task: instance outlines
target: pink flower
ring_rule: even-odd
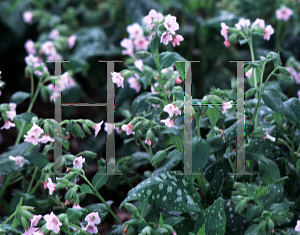
[[[45,181],[43,185],[45,190],[46,188],[47,190],[47,182]]]
[[[44,54],[48,55],[55,54],[56,52],[56,50],[53,43],[51,41],[47,41],[41,45],[41,48]]]
[[[300,99],[300,90],[298,90],[297,94],[298,96],[299,101]]]
[[[133,77],[128,78],[127,80],[129,84],[130,88],[134,89],[136,92],[137,93],[139,93],[141,89],[141,85],[137,80],[139,79],[136,79],[136,78],[132,76]]]
[[[226,113],[226,110],[232,108],[232,103],[233,101],[232,100],[228,102],[223,102],[222,108],[222,110],[223,108],[222,113]]]
[[[78,209],[83,208],[79,205],[74,204],[72,208],[74,209]]]
[[[145,142],[147,145],[151,146],[151,140],[150,139],[146,139]]]
[[[6,114],[8,118],[12,121],[13,121],[13,120],[16,115],[16,111],[6,111]]]
[[[83,162],[85,162],[85,158],[82,158],[82,156],[78,156],[80,157],[75,158],[73,162],[73,168],[78,168],[82,169],[83,165]]]
[[[39,61],[38,57],[36,57],[31,54],[29,54],[26,58],[25,56],[25,61],[27,65],[31,65],[35,67],[39,66]]]
[[[132,127],[134,126],[129,124],[131,123],[124,125],[122,125],[121,129],[124,131],[126,131],[126,135],[134,134],[136,133],[132,131]]]
[[[134,23],[134,24],[127,26],[127,28],[126,29],[129,34],[130,39],[135,39],[139,38],[143,36],[143,30],[138,23]]]
[[[157,13],[153,8],[152,10],[150,10],[149,14],[143,18],[143,22],[147,25],[147,28],[151,28],[150,27],[154,25],[152,24],[154,19],[158,19],[156,20],[160,22],[163,18],[163,15],[161,13]]]
[[[222,29],[221,30],[221,34],[224,38],[225,40],[228,39],[228,35],[229,31],[227,30],[229,30],[229,26],[225,25],[227,24],[223,22],[221,24]]]
[[[28,227],[27,231],[26,229],[25,232],[21,235],[33,235],[34,234],[35,235],[37,230],[40,228],[36,228],[31,226],[32,227]]]
[[[134,57],[134,48],[133,41],[131,39],[125,38],[121,41],[120,45],[124,48],[126,48],[126,50],[123,50],[122,53],[124,55],[128,55],[132,57]]]
[[[134,43],[136,50],[147,50],[149,45],[149,42],[144,38],[146,37],[142,37],[142,38],[135,39],[134,42]]]
[[[38,137],[29,135],[24,135],[25,139],[23,140],[26,142],[30,142],[34,145],[37,145],[40,139]]]
[[[116,127],[116,132],[119,134],[121,134],[122,130],[120,127]]]
[[[250,20],[248,19],[241,18],[237,24],[235,24],[235,27],[240,30],[241,30],[242,27],[246,27],[250,26]]]
[[[31,24],[32,20],[34,16],[32,12],[27,11],[23,13],[23,21],[28,24]]]
[[[98,212],[93,212],[89,214],[85,217],[85,221],[89,222],[87,223],[90,224],[98,224],[102,221],[101,220],[99,216]]]
[[[30,219],[31,223],[31,227],[36,226],[41,218],[42,218],[42,215],[33,215],[33,218]]]
[[[9,156],[9,159],[15,161],[15,164],[21,167],[23,167],[25,159],[23,158],[25,157],[19,156],[15,157],[11,156]]]
[[[43,133],[44,133],[43,129],[38,126],[38,125],[35,124],[37,123],[34,123],[30,130],[27,132],[28,135],[38,137]]]
[[[292,77],[295,78],[297,77],[297,73],[295,69],[291,67],[286,67],[286,70],[287,68],[290,72]]]
[[[62,60],[62,56],[55,52],[56,53],[51,54],[48,58],[49,61],[58,61]]]
[[[10,129],[10,127],[15,127],[15,124],[9,121],[4,122],[6,123],[1,127],[1,131],[3,129]]]
[[[101,127],[104,121],[103,120],[97,124],[94,125],[95,134],[95,138],[96,137],[101,129]]]
[[[110,135],[112,132],[114,128],[115,130],[115,124],[111,123],[104,123],[104,130]]]
[[[124,78],[125,77],[122,77],[120,73],[114,72],[111,73],[112,77],[112,81],[117,84],[118,87],[120,87],[124,88],[124,82],[123,84]]]
[[[264,30],[264,39],[268,41],[269,41],[270,37],[274,32],[274,30],[271,25],[268,25]]]
[[[295,231],[300,232],[300,220],[297,220],[297,225],[295,227]]]
[[[52,214],[46,214],[44,217],[46,221],[46,228],[49,230],[51,230],[55,232],[56,233],[58,233],[60,230],[60,226],[62,226],[62,224],[53,212],[50,213]]]
[[[248,70],[245,75],[247,76],[245,77],[248,77],[250,79],[252,75],[253,69],[254,68],[252,68]]]
[[[163,110],[168,113],[171,118],[175,113],[175,116],[180,115],[181,115],[181,110],[173,104],[169,104],[165,106]]]
[[[276,19],[279,20],[288,21],[291,16],[292,16],[294,12],[289,8],[284,6],[280,8],[281,9],[276,10]]]
[[[230,43],[228,39],[227,38],[224,42],[224,44],[226,47],[230,47],[231,44]]]
[[[82,229],[90,233],[91,234],[98,233],[98,231],[97,227],[93,224],[89,224],[84,228]]]
[[[30,39],[29,39],[25,42],[24,46],[28,54],[35,54],[36,52],[35,45],[34,47],[34,42]]]
[[[273,142],[275,142],[276,138],[271,136],[267,133],[267,132],[266,130],[264,139],[268,139]]]
[[[134,62],[134,66],[138,68],[139,70],[143,71],[143,60],[139,59]]]
[[[49,38],[54,40],[58,38],[60,35],[58,30],[56,29],[52,29],[49,34]]]
[[[179,43],[185,39],[180,35],[178,34],[176,35],[172,38],[172,43],[173,47],[178,46],[181,44]]]
[[[169,127],[173,127],[177,129],[178,129],[178,127],[174,125],[174,119],[170,120],[170,118],[166,118],[168,119],[162,119],[161,122],[165,123],[165,125]]]
[[[175,80],[175,83],[180,84],[182,83],[182,81],[178,76]]]
[[[48,135],[44,134],[39,140],[39,142],[44,143],[44,144],[48,142],[54,142],[54,139],[49,136],[51,135]]]
[[[265,27],[265,21],[261,19],[258,18],[253,22],[252,27],[256,25],[259,27],[264,29]]]
[[[164,23],[165,28],[170,31],[171,34],[175,34],[175,31],[179,29],[179,25],[176,21],[176,17],[175,16],[171,16],[170,14],[167,16],[166,17]]]
[[[67,89],[76,85],[76,84],[73,78],[70,77],[68,72],[64,72],[66,73],[62,74],[62,80],[63,84],[62,86],[62,90]]]
[[[166,45],[170,42],[168,41],[172,41],[172,37],[170,33],[168,32],[164,32],[161,37],[161,38],[160,42]]]
[[[76,40],[77,36],[75,35],[71,35],[68,39],[67,41],[68,45],[68,49],[72,49],[74,47]]]
[[[56,188],[56,184],[53,183],[51,178],[48,178],[48,181],[47,186],[49,190],[49,195],[52,195],[54,191]]]

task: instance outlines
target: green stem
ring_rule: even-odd
[[[164,99],[167,101],[168,101],[167,99],[165,90],[164,85],[163,78],[162,80],[161,67],[159,61],[159,52],[157,47],[156,54],[156,58],[155,60],[159,75],[159,81],[163,94]]]
[[[17,182],[23,179],[24,177],[25,176],[21,176],[17,178],[16,178],[9,183],[8,186],[11,185],[12,185]]]
[[[3,185],[2,183],[2,187],[0,191],[0,200],[2,196],[3,195],[8,184],[13,176],[13,174],[9,174],[6,179],[5,178]]]
[[[38,85],[33,98],[32,99],[27,111],[27,112],[31,112],[31,110],[34,104],[37,97],[42,86],[41,84],[42,78],[40,78]]]
[[[103,202],[101,203],[104,203],[107,209],[116,220],[119,224],[123,224],[122,223],[119,219],[114,213],[104,199],[98,192],[96,189],[89,181],[85,176],[86,175],[81,174],[80,175],[89,185],[93,190],[98,198]]]
[[[74,224],[69,222],[68,225],[77,229],[82,233],[86,235],[90,235],[91,234],[87,232],[78,226]]]
[[[196,113],[196,119],[197,131],[198,139],[200,137],[201,139],[200,127],[199,120],[200,114],[198,113]]]
[[[36,184],[32,190],[29,195],[33,195],[36,190],[40,184],[40,179]]]
[[[285,145],[287,146],[291,153],[292,151],[292,150],[288,143],[283,139],[282,138],[278,138],[278,140],[282,141],[284,144]],[[292,159],[293,159],[293,158],[292,157]]]
[[[142,140],[140,140],[140,142],[144,149],[146,150],[150,157],[151,160],[153,157],[152,149],[150,147],[149,150],[145,144],[144,144]]]
[[[35,166],[35,169],[32,177],[29,185],[27,190],[27,194],[31,193],[30,192],[31,187],[35,178],[36,174],[38,170],[38,168],[39,167]]]
[[[16,211],[2,223],[0,227],[1,228],[10,220],[15,216],[16,212]]]

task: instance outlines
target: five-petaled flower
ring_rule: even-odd
[[[54,191],[56,188],[56,184],[53,183],[51,178],[48,178],[47,186],[49,190],[49,195],[52,195]]]
[[[135,133],[136,132],[132,131],[133,125],[129,125],[131,124],[129,123],[125,125],[122,125],[121,129],[124,131],[126,131],[126,135],[135,134]]]
[[[174,115],[176,116],[181,115],[181,111],[179,107],[177,107],[173,104],[169,104],[165,106],[163,110],[169,114],[170,118]]]
[[[228,102],[223,102],[222,109],[222,113],[226,113],[226,110],[232,108],[232,103],[233,101],[232,100]]]
[[[31,223],[31,227],[36,226],[41,218],[42,218],[42,215],[33,215],[33,218],[30,218]]]
[[[81,170],[83,166],[83,162],[85,162],[85,158],[82,158],[82,156],[78,156],[80,157],[75,158],[73,162],[73,168],[81,168]]]
[[[270,36],[274,33],[274,30],[271,25],[268,25],[264,30],[264,39],[268,41],[270,40]]]
[[[177,34],[176,35],[172,37],[172,43],[173,47],[178,46],[181,44],[179,43],[185,39],[181,36],[182,35]]]
[[[291,16],[292,16],[294,12],[289,8],[284,6],[280,8],[281,9],[276,10],[276,19],[279,20],[288,21]]]
[[[9,159],[15,161],[15,164],[21,167],[24,165],[24,161],[25,161],[24,157],[20,156],[15,157],[11,156],[9,156]]]
[[[23,21],[28,24],[31,24],[32,20],[34,16],[32,12],[28,11],[27,11],[23,13]]]
[[[115,72],[111,72],[112,77],[112,81],[117,84],[118,87],[120,87],[124,88],[124,82],[123,84],[124,80],[124,77],[119,73]]]
[[[44,134],[39,140],[39,142],[43,143],[54,142],[54,140],[51,136],[50,138],[50,135],[48,135]]]
[[[10,127],[15,127],[15,124],[9,121],[6,121],[2,127],[1,126],[1,130],[4,129],[10,129]]]
[[[85,221],[89,222],[87,223],[90,224],[98,224],[102,221],[101,220],[99,216],[98,212],[93,212],[89,214],[85,217]]]
[[[175,31],[179,29],[179,25],[176,21],[176,17],[175,16],[171,16],[170,14],[166,16],[164,23],[165,28],[172,34],[175,34]]]
[[[169,116],[167,119],[162,119],[161,122],[165,123],[165,125],[169,127],[173,127],[177,129],[178,129],[178,127],[174,125],[174,119],[171,120]]]
[[[101,129],[101,127],[104,121],[102,119],[102,121],[94,125],[95,134],[95,138],[96,137]]]
[[[51,212],[49,216],[49,214],[46,214],[44,217],[46,221],[46,228],[49,230],[51,230],[55,232],[56,233],[58,233],[60,230],[60,226],[62,226],[62,224],[53,212]]]
[[[235,24],[235,27],[240,30],[243,28],[241,27],[249,27],[250,25],[250,20],[248,19],[241,18],[237,24]]]

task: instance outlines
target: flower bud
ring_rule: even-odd
[[[28,206],[22,206],[22,208],[21,206],[22,210],[30,211],[33,212],[34,211],[34,207]]]
[[[146,139],[150,139],[153,146],[154,145],[155,145],[156,142],[154,133],[153,133],[151,129],[149,129],[146,134]]]
[[[24,229],[27,230],[30,225],[28,220],[23,216],[21,216],[21,223]]]
[[[66,214],[64,213],[61,214],[57,216],[59,220],[63,223],[64,226],[68,225],[68,219]]]
[[[139,215],[139,211],[138,210],[133,204],[129,203],[125,203],[124,206],[130,213],[137,215]]]
[[[95,124],[95,123],[90,120],[86,119],[85,121],[84,119],[84,122],[88,127],[93,128],[94,128]]]
[[[32,117],[31,122],[33,124],[38,122],[38,118],[36,117]]]
[[[163,150],[159,150],[154,156],[151,160],[150,163],[153,165],[151,166],[157,167],[164,159],[166,155],[166,152]]]
[[[27,219],[33,218],[33,214],[30,212],[26,210],[25,211],[22,207],[22,210],[20,212],[21,216],[25,217]]]
[[[124,77],[126,79],[130,77],[131,75],[132,77],[132,71],[131,71],[127,69],[123,70],[120,72],[123,78]]]
[[[138,122],[133,126],[132,131],[137,131],[135,130],[141,129],[141,128],[145,121],[140,121]]]
[[[237,204],[235,208],[235,212],[239,213],[240,214],[246,207],[248,203],[248,198],[245,198],[243,199]]]
[[[161,103],[161,99],[157,97],[151,96],[147,96],[147,100],[151,103],[154,104],[160,104]]]

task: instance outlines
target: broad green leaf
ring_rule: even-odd
[[[209,189],[206,195],[207,200],[212,201],[216,200],[221,194],[222,187],[225,179],[224,178],[224,172],[221,168],[214,177],[210,183]]]
[[[82,216],[84,212],[87,212],[87,209],[82,208],[74,209],[76,208],[72,209],[74,208],[68,208],[67,211],[67,215],[69,222],[75,222],[79,221],[81,216]]]
[[[27,153],[26,153],[23,155],[25,159],[29,160],[28,161],[41,168],[43,168],[49,163],[48,156],[44,154],[37,152],[31,151]]]
[[[12,224],[12,228],[14,228],[18,226],[20,222],[20,214],[18,209],[22,206],[22,197],[21,197],[19,202],[15,210],[17,212],[15,216]]]
[[[185,212],[197,212],[201,211],[199,203],[201,199],[199,194],[194,187],[191,181],[187,180],[185,175],[175,175],[176,172],[172,172],[160,173],[145,180],[129,191],[127,196],[120,206],[120,210],[124,203],[130,201],[137,200],[141,201],[148,197],[148,203],[156,206],[170,210]]]
[[[106,173],[106,168],[103,168],[99,170],[94,176],[92,180],[92,183],[94,187],[95,187],[97,191],[98,190],[104,185],[105,185],[109,177],[109,175],[103,175],[103,173]]]
[[[81,192],[85,193],[94,194],[94,193],[90,187],[89,185],[85,184],[81,184],[80,187]]]
[[[14,93],[11,98],[10,101],[10,103],[14,103],[18,105],[20,104],[31,95],[29,94],[31,93],[19,91],[15,93]]]
[[[159,54],[160,59],[161,69],[167,68],[169,67],[173,64],[178,61],[185,61],[187,60],[178,54],[179,53],[173,52],[163,52]]]
[[[144,216],[147,210],[148,204],[148,198],[145,198],[141,203],[138,208],[139,212],[140,212],[141,216]]]
[[[158,168],[156,168],[152,174],[152,176],[156,175],[165,171],[169,171],[181,161],[183,157],[183,153],[176,149],[177,150],[170,151],[167,155],[164,160],[160,165]]]
[[[184,217],[180,216],[178,217],[170,217],[164,220],[164,224],[168,224],[172,226],[173,227],[175,226],[184,220]]]
[[[207,111],[205,113],[208,117],[210,121],[211,125],[211,127],[214,127],[216,124],[218,120],[220,113],[213,107],[209,107]]]
[[[203,224],[203,225],[199,230],[196,235],[206,235],[205,232],[205,224]]]
[[[259,176],[262,181],[265,185],[273,183],[277,181],[280,177],[280,172],[276,163],[269,159],[265,159],[265,162],[261,162],[261,161],[258,162],[259,168]]]
[[[300,101],[296,98],[291,98],[284,102],[283,103],[285,110],[285,116],[287,120],[291,123],[295,125],[300,125]]]
[[[160,41],[160,37],[159,37],[155,34],[152,38],[150,43],[149,48],[152,53],[155,53],[158,47],[159,47]]]
[[[195,173],[200,173],[205,167],[208,162],[210,155],[210,146],[208,142],[205,139],[199,138],[197,136],[192,138],[192,172]]]
[[[285,114],[285,112],[283,104],[282,99],[277,91],[273,90],[264,90],[261,95],[263,100],[268,107],[276,112],[277,112],[282,116],[286,115]]]
[[[77,154],[76,157],[81,156],[91,158],[95,159],[93,158],[97,158],[97,153],[90,151],[87,150],[83,151]]]
[[[183,62],[175,62],[175,67],[179,73],[180,77],[181,77],[182,81],[185,81],[185,63]]]
[[[143,92],[137,97],[136,97],[132,103],[132,116],[137,116],[141,115],[145,110],[146,113],[150,106],[150,104],[147,100],[147,95],[150,93],[148,92]]]

